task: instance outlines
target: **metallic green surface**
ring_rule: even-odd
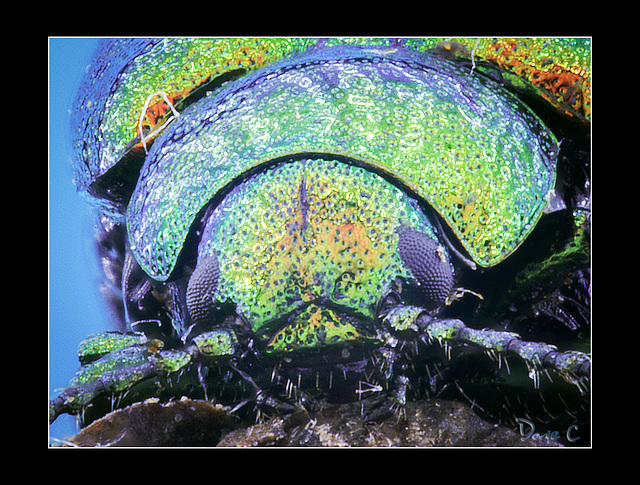
[[[281,317],[312,302],[320,300],[345,308],[371,322],[375,316],[376,307],[398,278],[410,279],[412,275],[397,253],[398,228],[413,228],[439,241],[428,220],[406,194],[377,175],[361,168],[335,161],[305,160],[285,163],[249,179],[232,191],[216,209],[203,232],[198,260],[215,255],[220,265],[220,280],[216,294],[210,297],[222,302],[228,301],[236,303],[238,313],[248,320],[255,332],[268,337],[275,332],[270,323],[278,324]],[[341,337],[345,337],[342,330],[336,330]]]
[[[72,127],[77,154],[76,163],[78,188],[83,191],[115,165],[135,146],[141,147],[141,135],[145,136],[147,145],[174,117],[173,110],[182,111],[194,96],[218,89],[223,82],[300,52],[347,44],[378,46],[382,50],[390,50],[399,46],[419,52],[431,50],[450,57],[468,58],[473,63],[484,61],[496,66],[505,73],[506,80],[517,85],[524,83],[538,95],[571,117],[590,121],[591,113],[591,38],[414,38],[400,39],[378,38],[208,38],[120,39],[102,46],[92,64],[87,67],[87,76],[73,111]]]
[[[155,143],[142,170],[138,187],[132,196],[127,215],[130,243],[140,265],[157,280],[169,278],[195,215],[221,190],[251,169],[271,160],[316,153],[340,156],[384,174],[431,205],[440,213],[475,261],[482,266],[494,266],[514,251],[531,231],[545,207],[547,194],[555,185],[556,138],[531,111],[510,94],[497,89],[495,85],[438,56],[394,49],[342,48],[326,49],[258,71],[184,112]]]
[[[109,353],[92,363],[81,367],[72,381],[72,386],[79,386],[90,383],[107,373],[121,369],[126,369],[138,366],[147,362],[147,358],[145,354],[146,346],[137,345],[128,347]]]
[[[78,351],[78,356],[81,363],[90,361],[104,354],[117,351],[129,346],[145,344],[149,340],[143,333],[129,333],[125,334],[117,332],[104,332],[99,334],[90,336],[80,344]]]
[[[240,70],[253,70],[313,44],[313,39],[268,38],[264,39],[232,38],[174,38],[142,39],[119,39],[109,44],[104,44],[92,64],[74,109],[74,118],[75,144],[79,151],[77,164],[81,169],[77,182],[80,189],[86,189],[93,181],[115,165],[133,146],[140,144],[140,125],[144,134],[156,131],[173,116],[170,107],[160,95],[151,96],[155,93],[164,92],[175,108],[182,109],[184,100],[198,88],[224,74]]]
[[[224,329],[214,329],[214,330],[195,336],[193,342],[197,347],[200,353],[207,357],[216,357],[233,355],[236,350],[238,343],[235,334],[231,331]]]
[[[373,337],[363,332],[364,328],[359,328],[331,309],[311,304],[288,325],[276,333],[269,342],[265,352],[281,355],[299,351],[307,351],[321,349],[328,346],[343,346],[353,342],[368,344],[373,347],[380,344]]]
[[[587,37],[483,38],[453,38],[406,39],[406,46],[417,50],[434,49],[443,55],[468,59],[477,70],[484,71],[483,62],[498,68],[502,72],[503,80],[511,84],[518,90],[522,90],[542,99],[567,117],[579,122],[588,123],[591,118],[591,39]]]

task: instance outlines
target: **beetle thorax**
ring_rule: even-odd
[[[214,298],[221,302],[229,301],[235,303],[237,312],[246,319],[257,334],[270,338],[290,320],[296,318],[296,328],[305,329],[299,315],[306,313],[309,327],[323,328],[318,319],[323,315],[334,322],[341,320],[332,313],[308,311],[308,308],[333,309],[368,322],[375,318],[377,306],[399,279],[412,277],[398,251],[399,228],[431,229],[425,216],[411,204],[406,194],[379,176],[362,168],[336,161],[306,160],[285,163],[257,175],[237,186],[211,214],[205,226],[199,249],[199,260],[214,257],[219,265],[219,278]],[[298,332],[317,334],[308,329]]]

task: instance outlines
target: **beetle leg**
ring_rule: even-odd
[[[297,407],[293,405],[284,402],[268,394],[258,386],[248,374],[241,370],[233,364],[229,364],[232,369],[245,380],[248,385],[254,390],[254,401],[259,408],[267,408],[274,409],[279,414],[289,414],[296,411]],[[235,410],[242,406],[236,406]]]
[[[147,345],[137,345],[126,347],[116,351],[108,353],[96,360],[82,367],[71,382],[71,386],[63,391],[57,398],[50,402],[50,422],[54,421],[62,413],[76,414],[100,396],[127,391],[136,384],[150,378],[168,375],[181,369],[191,360],[191,355],[185,352],[172,350],[162,351],[157,339],[151,339]]]
[[[580,386],[582,380],[590,377],[590,355],[582,352],[574,351],[558,351],[557,347],[545,343],[525,341],[516,333],[487,329],[477,330],[466,326],[462,321],[455,319],[437,319],[429,316],[425,309],[419,307],[398,305],[389,309],[382,321],[383,326],[380,331],[380,337],[389,347],[396,347],[400,334],[415,331],[427,338],[427,344],[436,341],[441,344],[448,356],[450,356],[451,347],[457,344],[470,344],[480,348],[491,357],[498,359],[502,356],[515,355],[525,362],[529,369],[529,373],[537,389],[539,372],[544,369],[552,369],[569,382]]]
[[[405,406],[407,401],[406,396],[409,380],[405,375],[396,375],[392,382],[388,393],[383,394],[382,398],[377,402],[366,412],[365,421],[370,423],[381,422],[400,411]],[[378,387],[382,390],[380,386],[369,390],[377,390]]]
[[[574,351],[560,352],[555,346],[539,342],[522,341],[517,333],[485,329],[478,330],[467,327],[464,323],[456,319],[448,319],[438,320],[424,315],[419,318],[417,323],[423,334],[427,336],[429,341],[437,341],[447,349],[452,345],[463,343],[471,344],[484,350],[488,355],[496,357],[510,355],[515,355],[522,359],[530,370],[529,374],[537,388],[539,371],[545,369],[552,369],[569,382],[579,385],[582,379],[589,378],[590,374],[590,355],[582,352]]]
[[[404,305],[397,305],[390,308],[383,317],[382,322],[384,329],[396,332],[400,332],[409,330],[418,331],[417,321],[420,316],[427,313],[425,309],[421,307]]]

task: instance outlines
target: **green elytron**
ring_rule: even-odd
[[[520,357],[535,378],[546,368],[581,386],[590,373],[589,354],[559,350],[553,345],[523,341],[513,332],[469,327],[456,318],[444,318],[467,291],[458,280],[468,266],[492,267],[504,261],[526,241],[555,193],[558,144],[553,132],[525,103],[503,88],[499,81],[422,44],[400,40],[353,41],[273,40],[249,42],[245,48],[261,52],[259,61],[225,65],[202,61],[194,72],[211,63],[210,73],[171,96],[151,84],[133,68],[155,58],[158,72],[192,72],[179,66],[186,58],[174,53],[191,43],[184,40],[107,43],[103,52],[128,59],[123,68],[111,67],[92,79],[78,101],[79,186],[101,202],[112,224],[102,230],[104,240],[127,228],[121,283],[125,312],[136,334],[96,336],[71,387],[50,405],[53,419],[61,412],[81,412],[103,395],[140,389],[143,382],[168,377],[177,392],[193,392],[193,384],[207,396],[222,388],[250,396],[258,405],[282,412],[292,408],[282,394],[283,382],[314,380],[316,389],[349,388],[362,381],[378,382],[390,389],[389,410],[405,400],[416,363],[428,358],[418,344],[439,341],[446,349],[475,347],[500,360],[511,353]],[[112,123],[106,113],[132,103],[142,109],[137,118],[121,113]],[[116,135],[95,136],[95,118],[103,121],[99,131]],[[589,252],[582,239],[576,236],[578,252]],[[212,40],[210,46],[229,47],[230,41]],[[333,374],[345,376],[338,386]]]
[[[547,193],[555,186],[556,139],[524,105],[507,93],[495,90],[487,79],[465,75],[465,70],[432,55],[392,49],[388,51],[363,47],[334,47],[298,56],[295,71],[285,63],[275,64],[234,83],[214,97],[198,104],[198,113],[176,121],[162,142],[163,151],[152,150],[128,209],[129,242],[138,249],[138,261],[148,274],[164,281],[170,274],[194,216],[219,190],[250,169],[272,160],[304,153],[339,155],[390,176],[438,210],[476,262],[489,267],[509,256],[528,235],[545,207]],[[177,219],[143,217],[147,213],[181,213]],[[212,164],[199,162],[205,157],[216,161]]]

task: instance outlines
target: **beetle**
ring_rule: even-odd
[[[98,241],[106,276],[114,290],[112,300],[128,331],[96,335],[83,343],[79,353],[82,367],[70,387],[51,403],[52,420],[61,412],[76,413],[97,407],[100,397],[116,394],[135,400],[147,395],[189,393],[226,400],[238,409],[251,400],[262,410],[290,413],[292,394],[303,400],[319,393],[358,397],[365,382],[373,390],[387,388],[387,398],[371,419],[382,419],[413,396],[456,388],[465,399],[484,377],[466,377],[478,353],[506,364],[506,355],[518,355],[538,389],[542,372],[558,374],[585,395],[590,369],[589,353],[521,339],[514,331],[477,326],[499,315],[536,335],[541,326],[509,315],[516,304],[551,317],[553,334],[589,328],[583,302],[576,311],[536,300],[538,293],[563,298],[550,274],[558,275],[583,301],[588,272],[588,213],[582,193],[565,195],[562,209],[543,217],[545,209],[560,198],[556,179],[559,142],[552,131],[524,101],[528,93],[513,95],[506,87],[510,73],[489,63],[459,61],[469,50],[453,43],[417,43],[415,39],[318,40],[314,39],[206,40],[207,56],[193,55],[202,39],[122,39],[104,44],[101,58],[82,91],[75,108],[77,184],[102,210]],[[439,343],[451,365],[430,373],[434,342]],[[569,112],[582,123],[572,94]],[[552,245],[539,243],[550,230],[555,234]],[[187,71],[187,82],[168,88]],[[508,287],[496,292],[497,281],[508,281]]]

